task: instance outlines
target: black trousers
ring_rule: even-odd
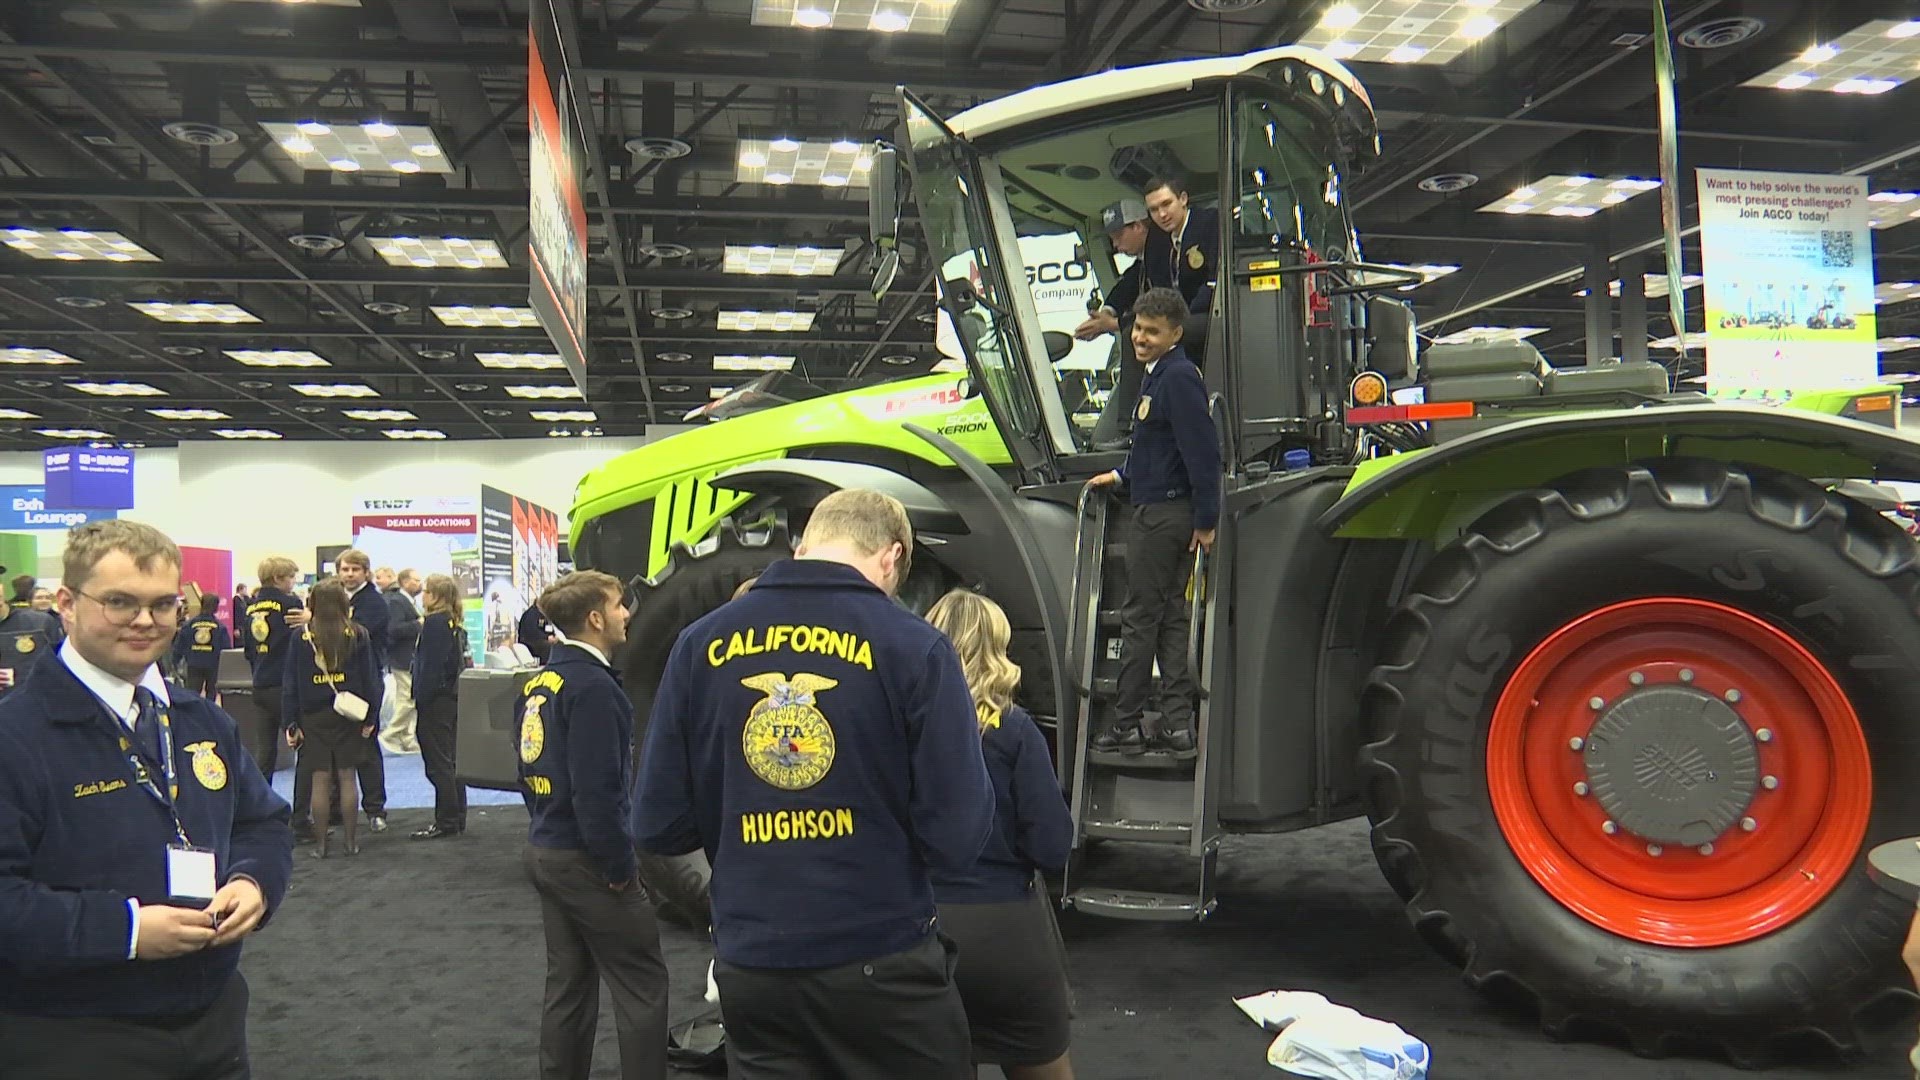
[[[465,826],[467,809],[465,787],[455,779],[456,757],[457,700],[451,692],[444,692],[426,707],[418,710],[416,733],[421,750],[425,775],[435,789],[435,824],[444,830],[462,830]]]
[[[217,695],[217,672],[213,669],[200,669],[189,667],[182,670],[183,685],[189,690],[201,696],[209,702],[213,702]]]
[[[7,1080],[94,1080],[111,1076],[145,1080],[248,1080],[251,1076],[247,1050],[246,1023],[249,994],[244,978],[236,972],[215,1002],[204,1011],[186,1016],[146,1019],[93,1017],[49,1018],[0,1014],[0,1078]]]
[[[975,1076],[967,1015],[953,978],[957,949],[937,933],[905,952],[826,969],[749,969],[718,961],[715,966],[732,1080],[969,1080]]]
[[[652,906],[637,880],[619,894],[610,889],[600,869],[585,853],[528,846],[523,860],[540,900],[547,955],[545,994],[541,1024],[539,1077],[543,1080],[586,1080],[590,1074],[599,1007],[599,982],[604,975],[613,999],[622,1080],[657,1080],[667,1075],[668,981]]]
[[[1189,499],[1135,506],[1127,534],[1127,565],[1128,597],[1121,611],[1122,639],[1115,717],[1117,726],[1139,725],[1150,705],[1153,665],[1157,659],[1162,682],[1159,706],[1161,733],[1192,729],[1196,691],[1188,666],[1187,652],[1190,615],[1186,587],[1191,574],[1192,507]]]
[[[285,739],[281,716],[281,688],[275,687],[254,688],[253,700],[257,714],[256,728],[257,738],[256,761],[270,783],[277,768],[278,758]]]

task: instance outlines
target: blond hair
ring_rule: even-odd
[[[625,589],[621,582],[610,574],[589,570],[570,573],[545,590],[535,603],[545,618],[564,634],[571,636],[584,628],[590,614],[603,608],[609,600],[624,597]]]
[[[913,547],[913,531],[903,504],[889,495],[869,489],[844,489],[827,496],[813,509],[802,538],[802,548],[842,542],[848,543],[863,557],[872,556],[897,542],[902,548],[899,576],[905,580]]]
[[[184,565],[180,549],[167,535],[151,525],[123,519],[111,519],[82,524],[69,530],[63,555],[62,585],[76,592],[86,585],[98,563],[113,552],[124,552],[141,572],[149,572],[159,563],[170,565],[177,570]]]
[[[956,589],[941,597],[928,611],[926,619],[949,637],[958,653],[969,690],[975,703],[983,733],[991,718],[1005,712],[1013,704],[1013,695],[1021,679],[1021,669],[1009,659],[1007,652],[1011,635],[1010,623],[1001,607],[989,598],[966,589]]]
[[[448,575],[435,573],[428,575],[423,584],[424,608],[429,613],[446,612],[455,617],[457,623],[464,614],[464,599],[456,582]]]
[[[261,560],[256,570],[262,586],[282,579],[296,577],[298,570],[297,564],[291,559],[284,556],[271,556]]]
[[[340,552],[335,558],[336,571],[339,567],[350,565],[357,566],[371,573],[370,559],[366,553],[356,548],[347,548]]]

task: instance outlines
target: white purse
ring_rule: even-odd
[[[308,642],[313,645],[315,662],[328,680],[328,684],[334,695],[333,710],[337,715],[358,723],[365,723],[370,710],[370,704],[358,695],[351,692],[339,690],[333,681],[332,673],[321,658],[321,652],[308,634]]]

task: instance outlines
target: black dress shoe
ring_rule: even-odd
[[[1106,753],[1117,751],[1128,756],[1143,754],[1146,748],[1145,740],[1138,725],[1127,725],[1111,727],[1099,733],[1091,740],[1090,745],[1094,750]]]
[[[1157,733],[1148,741],[1148,748],[1158,752],[1167,752],[1178,758],[1189,758],[1197,755],[1197,748],[1193,732],[1184,729],[1174,731]]]
[[[430,840],[457,836],[461,830],[444,828],[436,824],[410,834],[410,840]]]

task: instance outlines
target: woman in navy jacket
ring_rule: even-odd
[[[425,615],[411,667],[413,699],[418,713],[417,731],[425,773],[435,790],[435,816],[433,824],[412,834],[412,839],[425,840],[454,836],[464,831],[466,815],[465,787],[455,780],[455,748],[457,724],[457,686],[461,670],[470,665],[469,640],[465,625],[463,598],[457,583],[445,574],[428,575],[423,588]]]
[[[996,795],[995,825],[974,865],[965,871],[932,873],[940,929],[960,946],[955,978],[967,1011],[976,1062],[999,1065],[1009,1080],[1071,1080],[1073,1074],[1068,1055],[1070,1008],[1064,951],[1044,888],[1036,888],[1036,871],[1064,869],[1072,846],[1073,826],[1044,737],[1029,713],[1011,701],[1022,672],[1007,656],[1011,627],[1002,609],[990,599],[967,590],[953,590],[934,604],[926,618],[953,641],[976,705],[984,756]]]
[[[312,857],[327,857],[326,808],[332,804],[335,785],[339,786],[346,854],[357,855],[357,769],[372,750],[368,738],[381,710],[383,680],[368,631],[350,619],[348,593],[340,580],[331,578],[314,585],[308,603],[310,615],[303,632],[289,644],[282,687],[282,715],[288,728],[287,744],[300,748],[299,768],[310,772],[317,838]],[[364,721],[355,721],[335,711],[336,698],[350,692],[368,705]]]

